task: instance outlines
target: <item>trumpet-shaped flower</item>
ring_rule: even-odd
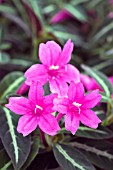
[[[21,95],[27,92],[29,88],[29,87],[24,81],[18,89],[16,93],[16,94]]]
[[[74,18],[72,14],[67,11],[67,10],[64,9],[60,11],[53,16],[50,22],[53,24],[58,23],[67,19],[69,19]]]
[[[86,95],[84,95],[84,88],[82,83],[80,82],[75,84],[74,82],[71,82],[68,90],[68,97],[58,98],[54,99],[54,104],[56,105],[52,108],[60,113],[59,114],[58,118],[59,116],[61,119],[61,116],[65,115],[65,128],[70,131],[73,133],[71,134],[75,134],[79,126],[79,123],[82,122],[83,124],[92,128],[97,128],[99,123],[102,121],[96,116],[95,112],[89,109],[92,108],[100,101],[101,97],[101,96],[98,92],[98,90],[95,90],[90,93]]]
[[[23,136],[26,136],[36,129],[38,125],[41,130],[50,135],[55,135],[58,130],[60,130],[60,128],[56,119],[51,113],[53,112],[52,107],[53,109],[53,100],[56,96],[57,98],[57,94],[52,94],[44,97],[43,94],[44,92],[42,87],[40,83],[37,83],[33,82],[30,87],[30,90],[28,95],[28,99],[23,97],[10,97],[9,102],[10,103],[5,106],[8,108],[12,111],[16,113],[16,114],[23,115],[19,120],[17,130],[18,132],[23,134]]]
[[[95,81],[96,80],[86,75],[82,74],[80,76],[81,81],[86,89],[88,90],[92,90],[99,89],[99,91],[103,91],[103,90],[99,84]],[[113,85],[113,76],[109,77],[108,78],[112,85]]]
[[[27,78],[26,83],[26,84],[30,85],[32,82],[33,81],[39,81],[43,86],[48,80],[50,84],[50,89],[52,93],[56,93],[63,96],[67,93],[68,89],[67,81],[69,84],[71,80],[72,81],[77,82],[80,80],[79,72],[75,67],[70,64],[66,64],[70,61],[71,57],[71,55],[73,48],[73,43],[70,41],[72,40],[68,40],[64,46],[63,51],[61,48],[58,44],[53,41],[48,41],[46,44],[42,43],[40,44],[39,49],[39,57],[42,64],[36,64],[30,67],[25,73],[25,77]]]

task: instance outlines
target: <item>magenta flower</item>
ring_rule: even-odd
[[[70,18],[74,18],[72,14],[67,11],[67,10],[64,9],[60,11],[55,14],[52,18],[50,22],[53,24],[63,21]]]
[[[95,81],[96,80],[86,75],[82,74],[80,76],[81,81],[85,87],[88,91],[91,90],[99,89],[99,91],[103,91],[103,90],[99,84]],[[113,76],[112,76],[108,78],[112,85],[113,85]]]
[[[101,96],[98,92],[98,90],[93,91],[90,93],[86,95],[84,95],[84,88],[82,83],[80,82],[77,83],[71,82],[70,86],[69,86],[67,98],[66,97],[54,99],[54,103],[55,105],[53,108],[53,109],[58,111],[59,112],[58,119],[62,117],[61,116],[65,115],[65,126],[66,130],[68,130],[72,132],[72,134],[75,134],[79,126],[79,123],[82,122],[83,124],[92,128],[97,128],[99,123],[102,121],[95,115],[94,111],[90,110],[92,108],[100,101],[101,97]]]
[[[108,18],[113,19],[113,12],[109,12],[107,16]]]
[[[17,114],[22,115],[23,115],[19,120],[17,130],[18,132],[23,134],[23,136],[27,136],[29,134],[37,128],[37,126],[44,132],[50,135],[55,135],[60,128],[56,119],[51,113],[53,112],[52,107],[53,109],[53,100],[56,96],[57,98],[57,94],[52,94],[44,97],[43,94],[44,92],[42,87],[40,83],[36,83],[34,81],[30,87],[30,90],[28,95],[28,99],[23,97],[10,97],[9,102],[9,104],[6,104],[6,107]]]
[[[50,89],[52,93],[56,93],[63,96],[67,93],[68,87],[68,86],[66,82],[70,83],[70,81],[78,82],[80,79],[79,72],[75,67],[70,64],[66,64],[70,61],[71,57],[71,55],[73,48],[73,43],[70,41],[72,40],[68,40],[64,46],[63,50],[61,50],[61,48],[58,44],[53,41],[48,41],[46,44],[42,43],[40,44],[39,51],[39,57],[42,63],[43,64],[36,64],[32,66],[26,71],[25,75],[26,79],[27,77],[26,84],[30,85],[32,82],[33,81],[39,81],[43,86],[48,80],[50,84]]]
[[[113,0],[110,0],[108,1],[111,6],[113,4]]]
[[[29,87],[24,81],[18,89],[16,93],[16,94],[21,95],[27,92],[29,88]]]

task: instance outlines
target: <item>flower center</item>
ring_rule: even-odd
[[[79,111],[79,115],[81,110],[80,107],[82,104],[75,102],[73,102],[73,105],[77,107]]]
[[[59,66],[55,66],[53,65],[49,67],[49,70],[58,70],[59,68]]]
[[[42,112],[43,108],[38,105],[36,105],[35,108],[35,115],[37,113],[37,109],[41,110]]]

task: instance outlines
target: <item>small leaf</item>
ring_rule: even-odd
[[[0,108],[0,136],[3,144],[9,156],[10,157],[15,168],[15,170],[21,169],[20,168],[25,162],[29,154],[31,145],[30,136],[28,137],[24,137],[20,134],[18,133],[16,129],[17,123],[18,117],[19,119],[18,115],[14,115],[12,112],[5,108]]]
[[[73,147],[61,144],[56,144],[53,148],[54,154],[56,159],[62,168],[66,170],[95,170],[95,169],[88,160],[81,152],[74,148]]]
[[[87,16],[83,10],[82,8],[75,7],[69,4],[68,4],[66,5],[65,5],[64,9],[65,9],[76,18],[80,21],[83,21],[81,22],[86,21],[87,21]]]
[[[39,9],[38,4],[37,6],[36,1],[33,1],[29,0],[29,2],[25,0],[22,0],[22,2],[27,11],[29,15],[29,17],[31,21],[32,28],[35,29],[37,28],[38,29],[34,31],[37,31],[37,35],[42,29],[42,21],[41,19],[40,21],[41,17],[40,18],[38,17],[42,15],[39,15],[39,10],[36,9]]]
[[[111,114],[107,116],[107,117],[102,123],[103,126],[108,126],[112,124],[113,122],[113,114],[111,112]]]
[[[6,152],[4,148],[1,150],[0,151],[0,170],[5,170],[9,169],[9,166],[11,170],[13,170],[13,167],[11,161]]]
[[[39,146],[39,140],[37,136],[33,136],[31,139],[31,149],[28,157],[24,165],[21,169],[22,170],[27,170],[25,169],[29,166],[36,156],[38,153],[40,144]]]
[[[105,26],[93,37],[93,41],[96,42],[101,38],[103,37],[101,36],[103,36],[109,32],[111,29],[112,31],[113,26],[113,22],[110,22],[109,24]]]
[[[112,138],[113,136],[113,132],[109,129],[107,127],[99,126],[99,128],[97,129],[93,129],[86,127],[80,126],[76,133],[77,136],[86,138],[95,139],[103,139]]]
[[[0,52],[0,65],[3,64],[4,64],[10,61],[10,56],[6,53]],[[0,44],[0,46],[1,46],[1,45]]]
[[[15,14],[16,12],[17,11],[13,8],[7,5],[1,5],[0,3],[0,12],[10,13]]]
[[[100,93],[102,97],[101,101],[100,102],[104,103],[111,102],[112,102],[112,101],[111,97],[107,97],[105,93],[101,92]]]
[[[109,142],[104,141],[100,142],[101,141],[97,142],[99,141],[87,141],[89,142],[85,142],[85,144],[80,143],[76,142],[71,145],[74,146],[82,151],[95,166],[96,164],[96,166],[106,170],[113,170],[113,144],[112,144]]]
[[[87,73],[89,75],[94,78],[97,82],[103,89],[104,90],[107,97],[110,97],[113,92],[113,87],[108,78],[107,79],[107,75],[106,77],[102,72],[98,71],[95,69],[93,69],[85,65],[82,65],[82,67]]]
[[[11,48],[11,43],[1,43],[0,46],[0,50],[7,50]]]
[[[25,79],[22,72],[16,71],[18,72],[14,72],[10,73],[4,77],[0,83],[0,99],[4,99],[6,96],[7,95],[11,94],[13,91],[13,93],[17,90],[19,86],[24,80]]]

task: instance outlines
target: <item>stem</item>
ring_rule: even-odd
[[[42,141],[42,142],[45,147],[48,147],[48,145],[46,141],[44,132],[40,129],[40,134]]]

